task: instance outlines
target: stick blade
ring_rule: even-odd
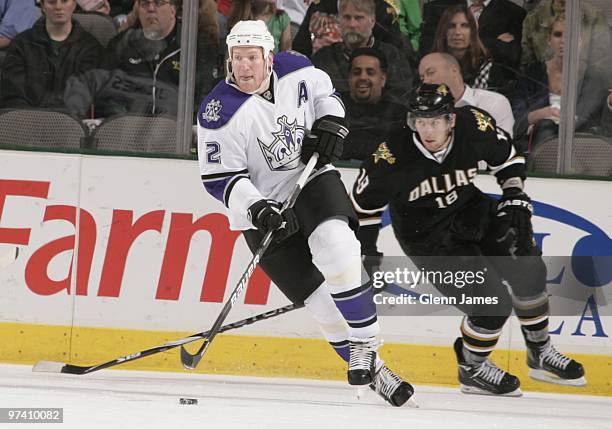
[[[87,367],[63,363],[62,362],[46,361],[43,360],[38,362],[33,366],[32,371],[35,372],[58,373],[81,375],[89,372],[93,369],[99,367]]]
[[[61,373],[66,364],[61,362],[47,361],[43,360],[38,362],[33,366],[32,371],[35,372],[60,373]]]
[[[181,347],[180,354],[181,362],[184,367],[189,370],[194,370],[197,366],[202,358],[201,354],[197,353],[193,355],[188,352],[182,345]]]

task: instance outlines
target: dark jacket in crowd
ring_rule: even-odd
[[[376,9],[375,10],[376,23],[373,29],[373,35],[377,39],[395,46],[399,49],[412,49],[410,44],[400,31],[398,17],[393,6],[383,0],[375,0]],[[321,0],[316,2],[311,3],[292,43],[292,49],[301,53],[310,58],[312,54],[312,42],[309,27],[311,16],[316,12],[325,13],[329,15],[338,15],[338,0]]]
[[[113,115],[124,114],[149,115],[154,114],[176,117],[178,104],[178,86],[160,81],[155,83],[155,97],[153,97],[153,86],[150,78],[145,76],[131,75],[120,69],[109,70],[97,68],[88,71],[83,74],[70,77],[66,85],[65,96],[65,104],[68,111],[72,116],[82,119],[88,118],[90,106],[94,105],[94,118],[107,118]]]
[[[180,68],[180,26],[178,25],[166,38],[159,40],[145,39],[142,28],[132,28],[118,34],[109,42],[101,68],[70,80],[66,96],[67,104],[74,115],[82,116],[84,107],[92,101],[95,105],[95,117],[102,117],[126,113],[147,115],[158,114],[176,115],[178,102],[178,91]]]
[[[517,138],[526,133],[528,126],[527,115],[531,112],[550,105],[548,76],[545,63],[541,62],[536,62],[526,67],[525,75],[518,80],[514,96],[512,100],[512,108],[515,119],[514,134]],[[606,75],[595,68],[586,68],[585,72],[579,80],[578,85],[577,102],[575,111],[576,117],[575,130],[579,132],[600,131],[602,116],[602,109],[606,108],[607,87]]]
[[[388,99],[399,104],[406,104],[409,93],[412,87],[413,77],[413,73],[408,60],[395,46],[375,40],[372,47],[383,52],[386,58],[388,64],[386,90],[388,94]],[[342,92],[348,92],[348,88],[349,62],[350,52],[346,50],[344,43],[340,42],[322,48],[313,56],[312,61],[315,66],[320,69],[325,71],[330,77],[337,91]]]
[[[609,107],[606,102],[603,109],[601,123],[603,128],[604,134],[605,135],[609,137],[612,137],[612,108]]]
[[[72,21],[72,31],[66,40],[62,42],[55,42],[51,40],[46,29],[44,16],[36,22],[32,28],[17,35],[10,45],[2,67],[1,90],[3,107],[37,107],[62,109],[64,107],[63,96],[66,82],[70,76],[81,73],[98,66],[103,53],[103,49],[99,42],[89,33],[83,29],[76,20]]]
[[[349,122],[349,134],[344,143],[342,159],[354,159],[363,160],[372,154],[380,144],[406,125],[407,110],[404,106],[385,99],[386,94],[383,90],[383,97],[377,104],[370,104],[356,103],[348,93],[342,93],[342,99],[345,105],[346,112],[345,117]]]

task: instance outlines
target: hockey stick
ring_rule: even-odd
[[[217,334],[222,324],[228,315],[230,311],[245,288],[249,280],[253,274],[261,258],[269,246],[276,230],[271,230],[266,233],[260,245],[229,298],[225,304],[213,325],[208,336],[195,354],[191,354],[183,347],[181,347],[180,355],[183,366],[188,369],[195,369]],[[283,205],[283,210],[293,206],[299,194],[313,170],[318,159],[318,153],[314,153],[311,157],[294,186],[290,195]]]
[[[82,366],[50,361],[40,361],[35,364],[32,370],[38,372],[64,373],[68,374],[81,375],[104,369],[139,359],[159,353],[205,338],[209,335],[211,331],[205,331],[174,341],[168,342],[162,345],[124,356],[112,360],[101,364],[89,366]],[[302,305],[291,304],[286,306],[254,316],[222,326],[218,332],[223,332],[239,328],[248,325],[286,313],[302,307]]]

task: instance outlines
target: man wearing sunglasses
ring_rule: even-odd
[[[388,203],[394,233],[403,251],[422,273],[471,273],[483,281],[468,286],[455,282],[445,283],[433,277],[432,284],[448,299],[442,303],[453,304],[466,315],[461,324],[461,336],[453,343],[459,366],[459,381],[463,393],[521,396],[519,379],[495,365],[488,357],[495,348],[505,323],[514,308],[527,346],[529,375],[537,380],[566,385],[580,386],[586,383],[582,365],[558,352],[551,344],[548,328],[549,303],[546,288],[546,268],[534,241],[531,223],[532,206],[530,198],[523,190],[525,175],[524,159],[515,149],[509,134],[497,126],[488,113],[473,106],[454,108],[455,100],[445,84],[422,84],[409,97],[408,126],[385,142],[363,164],[351,195],[361,221],[358,235],[363,248],[376,248],[380,218]],[[484,160],[497,179],[503,193],[499,202],[480,191],[474,184],[479,160]],[[424,284],[416,282],[415,291]]]

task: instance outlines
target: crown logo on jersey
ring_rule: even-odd
[[[297,124],[297,119],[290,123],[287,117],[284,115],[276,119],[280,129],[272,132],[273,138],[271,142],[267,143],[257,139],[266,160],[271,170],[280,171],[290,170],[296,168],[299,164],[302,143],[304,136],[304,127]]]
[[[477,126],[480,131],[484,132],[489,128],[494,131],[494,127],[492,123],[492,118],[475,109],[470,109],[471,111],[474,115],[477,121]]]
[[[220,118],[219,113],[222,108],[221,102],[219,100],[213,99],[206,105],[204,113],[202,115],[203,119],[208,122],[217,122]]]

